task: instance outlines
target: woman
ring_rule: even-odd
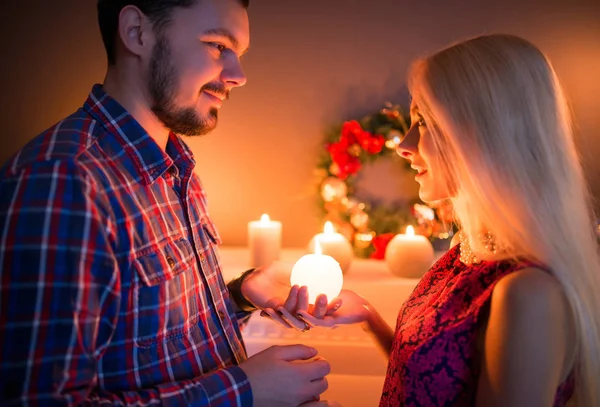
[[[600,406],[600,279],[600,265],[587,189],[573,140],[565,97],[549,61],[536,47],[521,38],[505,35],[488,35],[458,43],[414,64],[408,84],[413,98],[411,109],[412,126],[400,145],[399,154],[410,161],[420,185],[420,198],[427,202],[451,199],[461,227],[460,242],[429,270],[400,311],[395,334],[365,300],[350,291],[342,292],[343,306],[332,315],[317,319],[301,309],[297,314],[311,324],[325,326],[362,321],[390,357],[380,406],[410,405],[461,406],[564,406],[570,399],[579,406]]]

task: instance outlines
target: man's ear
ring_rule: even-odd
[[[124,48],[132,54],[141,57],[148,57],[151,53],[155,42],[155,38],[151,23],[144,13],[143,14],[137,6],[129,5],[123,8],[119,15],[119,23],[118,28],[119,38]]]

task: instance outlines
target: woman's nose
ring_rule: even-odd
[[[412,126],[407,133],[397,148],[397,152],[402,158],[408,159],[417,153],[418,151],[419,135],[418,126]]]

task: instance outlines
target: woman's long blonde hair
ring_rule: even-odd
[[[548,59],[538,48],[523,39],[507,35],[485,35],[459,43],[415,63],[409,77],[409,87],[432,135],[448,180],[455,187],[456,193],[453,204],[462,229],[474,250],[481,251],[479,233],[490,232],[507,257],[525,257],[546,266],[560,283],[571,307],[576,332],[575,403],[581,406],[600,406],[600,263],[597,243],[593,228],[594,219],[587,185],[573,139],[569,109],[562,88]]]

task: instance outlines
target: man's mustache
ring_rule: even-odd
[[[201,93],[203,91],[208,91],[212,93],[224,96],[225,100],[229,99],[230,93],[230,91],[226,89],[224,85],[220,83],[214,82],[212,83],[208,83],[204,85],[201,89]]]

